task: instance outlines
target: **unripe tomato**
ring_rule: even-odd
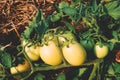
[[[40,56],[43,61],[47,64],[55,66],[53,65],[59,65],[62,61],[61,51],[60,50],[54,41],[50,41],[49,40],[48,45],[44,45],[40,47]]]
[[[59,44],[63,46],[65,42],[70,41],[68,40],[72,40],[76,41],[76,37],[75,36],[72,32],[68,31],[66,31],[62,34],[61,34],[58,36]]]
[[[102,58],[106,57],[109,51],[108,46],[100,43],[99,45],[99,41],[98,44],[97,42],[94,48],[94,51],[97,58]]]
[[[25,47],[25,51],[27,55],[30,59],[30,60],[35,61],[39,60],[40,59],[40,55],[39,50],[40,52],[40,46],[36,45],[31,45],[30,47],[28,46]]]
[[[64,46],[62,49],[64,58],[65,58],[68,63],[74,66],[78,66],[84,63],[86,59],[86,51],[85,50],[78,42],[74,41],[74,42],[69,44],[68,46]]]
[[[22,45],[25,49],[25,51],[27,55],[30,59],[32,61],[36,61],[40,59],[40,55],[39,50],[40,50],[40,46],[37,45],[39,44],[32,44],[32,42],[28,42],[24,40],[22,40]]]
[[[16,74],[20,72],[24,72],[28,70],[29,68],[30,70],[30,65],[28,61],[26,59],[23,64],[18,64],[17,66],[13,67],[10,68],[11,75],[12,74]]]

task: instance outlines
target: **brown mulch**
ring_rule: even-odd
[[[51,14],[53,13],[54,9],[53,4],[57,4],[62,1],[65,1],[70,3],[71,0],[2,0],[4,1],[0,1],[0,45],[5,45],[9,43],[12,43],[14,45],[18,44],[18,43],[20,39],[20,35],[24,30],[27,25],[28,27],[28,22],[33,18],[37,11],[37,9],[42,9],[44,16],[46,17]]]

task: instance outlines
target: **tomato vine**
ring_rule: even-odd
[[[112,64],[107,64],[106,60],[111,58],[111,54],[115,56],[114,50],[119,49],[120,51],[120,46],[119,48],[120,42],[120,13],[120,4],[119,0],[114,0],[116,1],[111,0],[106,2],[106,0],[101,0],[99,1],[95,0],[88,2],[81,0],[82,1],[77,0],[73,0],[70,4],[66,2],[62,2],[58,4],[54,4],[55,11],[50,15],[46,18],[44,17],[41,9],[38,9],[38,10],[35,16],[32,21],[29,22],[29,26],[27,26],[25,30],[21,35],[21,44],[17,46],[18,50],[18,54],[17,55],[12,57],[8,55],[4,58],[0,59],[0,61],[4,61],[5,62],[0,62],[0,69],[2,69],[2,74],[0,70],[0,78],[2,76],[1,75],[7,77],[7,76],[4,71],[6,68],[9,69],[13,67],[12,63],[13,63],[17,65],[21,63],[18,62],[17,64],[15,63],[16,62],[19,61],[18,58],[24,58],[28,61],[30,69],[20,72],[20,71],[15,75],[21,75],[27,72],[26,76],[22,77],[23,80],[28,79],[32,75],[37,72],[40,72],[36,78],[40,75],[40,79],[42,80],[46,77],[41,74],[42,71],[46,71],[57,70],[65,68],[77,68],[81,69],[87,67],[92,66],[91,73],[88,77],[88,80],[94,80],[98,75],[97,79],[100,80],[104,79],[110,76],[117,78],[119,78],[115,75],[120,73],[118,72],[117,72],[119,64],[113,60]],[[63,74],[65,73],[61,73],[57,76],[56,80],[61,80],[59,76],[64,80],[68,78]],[[82,72],[78,72],[77,76],[72,79],[78,80],[82,77]],[[4,53],[1,49],[0,51],[0,58],[2,57],[1,56],[5,56],[6,52]],[[101,69],[107,67],[108,71],[102,71]],[[15,76],[13,73],[13,75],[9,72],[6,73],[10,76]],[[107,77],[103,75],[101,73],[108,74]],[[109,73],[109,70],[111,70],[114,72]],[[37,47],[41,49],[40,50],[35,48]],[[5,58],[9,58],[7,59],[5,61]],[[36,55],[36,53],[38,54],[40,55]],[[79,63],[74,63],[77,62]],[[113,75],[108,75],[111,74]]]

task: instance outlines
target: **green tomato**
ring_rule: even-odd
[[[27,55],[30,59],[32,61],[38,61],[40,59],[40,55],[39,50],[40,50],[40,46],[37,45],[39,44],[32,44],[32,42],[27,42],[29,41],[22,40],[22,45],[25,49],[25,51]]]
[[[30,47],[28,46],[25,47],[25,51],[27,55],[30,59],[30,60],[34,61],[38,61],[40,59],[40,55],[39,50],[40,50],[40,46],[36,45],[31,45]]]
[[[105,58],[107,55],[109,51],[108,46],[104,44],[98,42],[98,44],[97,42],[94,48],[94,51],[97,58]]]

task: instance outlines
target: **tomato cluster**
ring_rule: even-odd
[[[48,31],[44,34],[42,39],[41,42],[33,43],[31,40],[31,42],[27,40],[22,40],[22,46],[24,50],[24,51],[27,56],[32,62],[40,60],[42,60],[43,63],[48,65],[55,66],[62,64],[68,64],[72,66],[79,66],[84,63],[87,59],[87,55],[86,50],[87,47],[84,47],[81,42],[85,42],[83,41],[78,42],[74,34],[70,31],[64,30],[66,31],[60,32]],[[108,46],[106,46],[106,45],[99,42],[100,43],[97,43],[93,45],[95,56],[98,58],[103,58],[107,56],[108,52]],[[15,67],[12,67],[11,69],[11,73],[14,74],[18,72],[22,72],[26,70],[30,67],[30,64],[26,61],[25,60],[25,64],[21,64]],[[88,45],[89,47],[89,44]],[[21,68],[22,67],[24,68]]]
[[[78,43],[74,35],[72,35],[74,34],[68,31],[65,32],[61,34],[59,32],[58,34],[48,33],[45,34],[44,37],[41,42],[41,45],[37,45],[37,44],[32,45],[32,43],[28,42],[29,43],[27,44],[27,43],[27,42],[23,42],[23,47],[24,45],[25,46],[25,53],[26,51],[27,56],[29,57],[31,61],[36,61],[40,59],[41,58],[44,63],[50,65],[54,66],[57,65],[61,64],[65,62],[69,63],[70,65],[77,66],[81,65],[86,59],[86,52],[84,48]],[[26,45],[26,43],[27,45],[26,47],[25,45]]]

